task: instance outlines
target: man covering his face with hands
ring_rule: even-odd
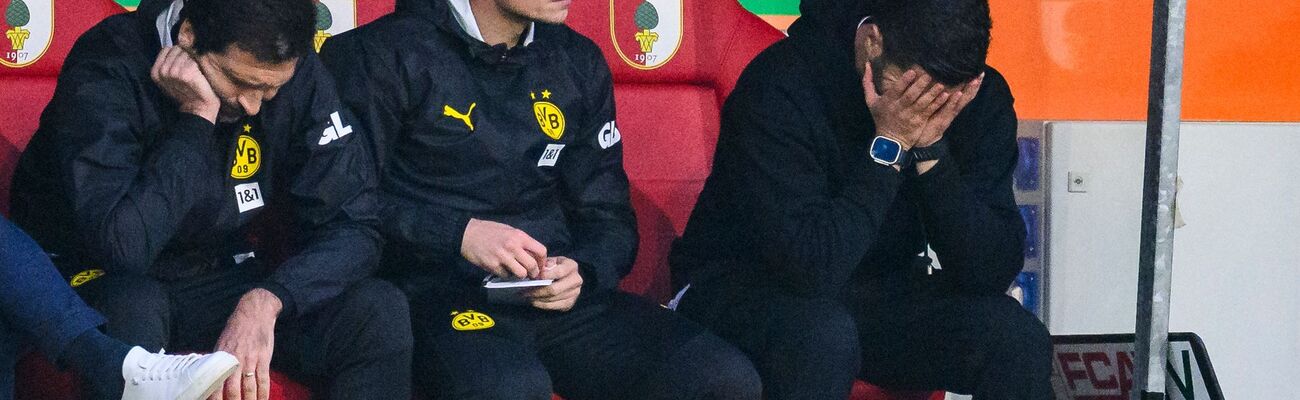
[[[986,0],[804,0],[789,38],[770,47],[749,66],[725,106],[714,167],[685,232],[670,256],[676,282],[685,287],[677,309],[747,352],[763,379],[767,399],[846,398],[855,376],[888,388],[971,393],[979,400],[1049,399],[1050,345],[1046,327],[1004,292],[1021,269],[1025,230],[1014,201],[1010,177],[1017,161],[1016,118],[1008,83],[986,63],[991,24]]]

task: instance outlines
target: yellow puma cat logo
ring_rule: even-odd
[[[471,115],[477,103],[472,103],[468,111],[464,114],[460,113],[448,105],[444,105],[444,111],[443,109],[444,116],[452,117],[460,120],[473,132],[475,128],[471,119]]]

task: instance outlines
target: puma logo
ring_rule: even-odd
[[[443,109],[444,116],[455,118],[462,121],[470,130],[472,133],[475,129],[471,117],[472,114],[477,104],[476,103],[472,103],[468,111],[464,114],[460,113],[448,105],[444,105],[444,111]]]

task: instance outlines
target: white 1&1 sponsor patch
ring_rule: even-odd
[[[264,201],[260,191],[260,187],[258,182],[236,185],[234,189],[239,212],[242,213],[259,208],[264,206]]]
[[[565,146],[564,144],[549,144],[547,146],[538,162],[537,166],[540,167],[546,166],[551,167],[555,167],[561,152]]]

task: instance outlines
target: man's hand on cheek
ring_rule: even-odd
[[[534,307],[539,309],[557,311],[568,311],[573,307],[580,293],[584,282],[579,270],[577,262],[565,257],[547,258],[539,279],[551,279],[555,281],[550,285],[527,292],[526,296]]]
[[[221,105],[220,101],[195,60],[186,50],[178,46],[171,46],[163,49],[159,54],[150,72],[152,80],[170,97],[178,103],[182,112],[193,114],[206,119],[210,122],[216,123]]]

